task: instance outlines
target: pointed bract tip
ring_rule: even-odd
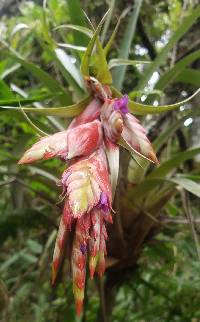
[[[56,275],[56,271],[53,264],[52,265],[51,279],[51,285],[54,286],[55,285]]]
[[[94,278],[95,268],[94,266],[90,266],[89,271],[90,269],[90,279],[92,280]]]
[[[21,164],[25,164],[30,163],[33,161],[26,158],[23,156],[23,157],[16,163],[20,165]]]
[[[83,308],[83,300],[76,300],[75,303],[76,308],[76,312],[77,316],[80,316]]]

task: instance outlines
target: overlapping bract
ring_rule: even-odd
[[[56,156],[61,158],[66,161],[76,157],[82,156],[86,156],[92,153],[102,142],[102,130],[100,122],[98,120],[94,120],[94,121],[86,124],[82,124],[73,129],[69,129],[65,131],[59,132],[53,135],[45,137],[41,139],[28,150],[25,153],[18,163],[20,164],[25,163],[29,163],[43,159],[48,159]]]
[[[87,86],[90,86],[93,98],[90,103],[82,113],[72,121],[67,130],[43,138],[26,151],[19,163],[28,163],[42,159],[57,157],[68,163],[68,167],[62,175],[60,182],[63,188],[64,206],[54,250],[52,270],[52,285],[55,282],[65,254],[70,257],[73,282],[73,290],[75,298],[77,315],[81,313],[83,303],[86,273],[86,263],[89,262],[90,277],[93,278],[96,271],[101,277],[105,269],[106,242],[107,238],[106,223],[112,223],[111,211],[112,207],[112,202],[117,184],[119,168],[119,150],[118,141],[122,138],[132,151],[155,163],[158,162],[151,145],[146,136],[146,132],[137,119],[128,112],[128,96],[124,95],[121,99],[112,98],[110,89],[92,78],[87,78]]]

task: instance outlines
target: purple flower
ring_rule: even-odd
[[[105,212],[108,212],[110,208],[109,206],[109,202],[107,194],[105,192],[101,192],[99,203],[97,207],[100,209],[101,209]]]
[[[120,98],[115,100],[114,104],[114,108],[115,110],[120,112],[124,114],[127,114],[129,112],[128,107],[128,95],[125,95]]]
[[[80,246],[80,250],[83,255],[85,254],[87,249],[87,245],[85,244],[81,244]]]

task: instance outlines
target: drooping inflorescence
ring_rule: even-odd
[[[73,290],[75,298],[77,315],[81,313],[83,304],[87,261],[89,265],[91,279],[96,271],[101,277],[105,270],[106,242],[107,238],[106,225],[112,222],[112,203],[116,187],[119,165],[119,147],[118,143],[121,137],[133,152],[153,162],[159,163],[147,137],[146,132],[137,119],[128,112],[128,95],[118,98],[112,98],[110,87],[100,84],[95,78],[87,77],[86,82],[92,96],[91,101],[82,113],[73,120],[67,130],[42,138],[24,153],[18,164],[29,163],[42,159],[47,159],[58,156],[62,161],[67,163],[67,168],[62,175],[60,182],[63,188],[64,205],[53,256],[52,275],[52,284],[55,283],[66,248],[72,246],[67,255],[70,257],[73,282]]]

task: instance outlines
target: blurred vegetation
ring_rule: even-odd
[[[60,189],[55,185],[64,167],[58,159],[25,167],[18,167],[17,162],[25,149],[36,141],[37,135],[34,128],[19,109],[23,106],[39,108],[65,106],[77,102],[86,95],[79,69],[84,49],[88,43],[88,37],[80,32],[65,28],[55,28],[62,25],[71,24],[91,27],[81,10],[79,0],[49,0],[44,10],[40,1],[21,1],[11,12],[8,7],[0,22],[0,107],[0,191],[0,321],[5,322],[79,321],[75,314],[71,284],[66,264],[57,287],[52,289],[50,285],[50,272],[52,255],[61,208],[61,204],[57,203]],[[198,136],[200,123],[199,95],[179,108],[156,114],[142,113],[141,119],[158,154],[161,164],[157,169],[140,160],[134,161],[126,151],[121,153],[121,176],[114,207],[119,213],[110,229],[108,251],[111,263],[103,280],[88,281],[84,313],[80,320],[90,322],[94,321],[161,322],[200,322],[200,255],[199,246],[200,220],[199,216],[200,176]],[[101,35],[106,45],[121,13],[122,17],[118,32],[108,56],[109,60],[118,58],[155,61],[148,65],[134,64],[112,68],[113,84],[135,101],[145,104],[152,104],[152,108],[181,101],[192,95],[200,86],[200,49],[199,45],[200,9],[194,1],[169,0],[119,1],[81,1],[82,7],[95,26],[110,5],[112,9],[111,15],[104,25]],[[38,115],[37,112],[28,114],[33,123],[45,132],[52,133],[64,129],[70,121],[64,117]]]

